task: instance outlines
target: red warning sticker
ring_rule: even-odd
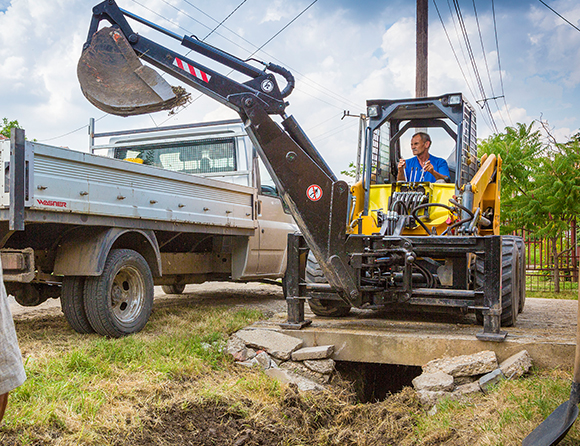
[[[320,200],[323,195],[323,191],[321,187],[315,184],[312,185],[307,188],[307,197],[312,201],[316,201]]]

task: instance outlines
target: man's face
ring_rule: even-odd
[[[412,138],[411,143],[411,147],[413,155],[418,156],[422,155],[424,152],[428,151],[430,143],[429,141],[425,142],[424,143],[420,135],[417,135]]]

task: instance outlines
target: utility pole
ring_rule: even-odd
[[[417,0],[416,7],[416,97],[424,97],[428,96],[428,0]]]

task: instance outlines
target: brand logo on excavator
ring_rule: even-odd
[[[211,76],[195,67],[182,60],[176,57],[172,65],[174,65],[190,74],[191,75],[207,83],[211,80]]]

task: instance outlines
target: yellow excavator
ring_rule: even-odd
[[[362,180],[352,187],[337,178],[293,117],[286,114],[287,99],[294,87],[294,78],[288,70],[276,64],[245,61],[190,36],[181,36],[118,7],[114,0],[107,0],[94,7],[87,41],[78,65],[78,78],[84,94],[96,107],[109,113],[126,116],[172,109],[189,101],[184,87],[170,86],[149,64],[236,111],[244,122],[249,135],[300,229],[300,233],[289,237],[288,263],[285,284],[288,303],[288,327],[301,328],[309,323],[304,317],[304,304],[307,300],[315,315],[343,317],[353,308],[416,308],[429,311],[474,312],[484,330],[476,336],[483,340],[502,341],[506,335],[500,327],[513,325],[524,304],[525,274],[523,241],[519,237],[499,235],[501,160],[493,155],[477,159],[475,111],[460,92],[425,98],[367,101],[367,120]],[[449,159],[449,176],[436,182],[423,181],[423,176],[417,174],[403,181],[397,180],[402,136],[417,128],[439,128],[451,139],[454,149]],[[184,47],[201,57],[189,58],[133,31],[130,19],[178,41]],[[247,81],[239,82],[200,63],[201,58],[207,58],[248,77]],[[283,90],[278,85],[280,77],[286,81]]]

